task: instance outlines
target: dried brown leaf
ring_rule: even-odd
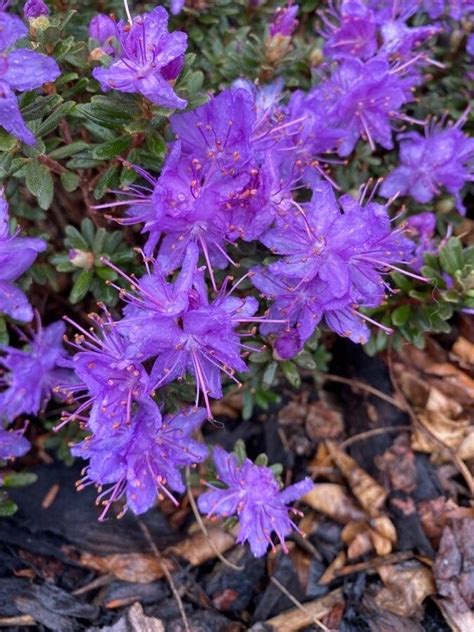
[[[435,601],[453,632],[472,632],[474,629],[474,613],[468,611],[464,612],[460,612],[452,602],[446,599],[435,599]]]
[[[198,566],[208,560],[213,559],[216,555],[215,550],[210,541],[214,544],[214,546],[221,554],[224,553],[235,545],[235,535],[219,527],[213,526],[207,526],[208,537],[200,531],[175,545],[166,549],[165,554],[174,554],[184,559],[194,566]]]
[[[387,491],[358,465],[356,461],[337,446],[330,442],[326,442],[332,458],[344,476],[348,480],[352,492],[366,512],[369,516],[374,517],[378,516],[387,496]]]
[[[163,577],[163,571],[161,566],[154,555],[138,553],[115,554],[104,556],[96,556],[90,553],[81,553],[80,564],[101,574],[110,574],[121,580],[136,583],[149,583],[154,581]],[[168,570],[173,571],[173,565],[169,562]]]
[[[313,624],[313,618],[321,620],[331,612],[334,607],[341,603],[344,604],[343,590],[339,588],[316,600],[304,603],[304,610],[296,607],[266,621],[265,624],[277,632],[296,632]]]
[[[411,616],[415,614],[426,597],[436,593],[432,572],[429,568],[417,564],[416,566],[407,566],[403,565],[379,567],[379,573],[384,584],[384,586],[376,596],[375,601],[379,607],[389,611],[400,616]]]
[[[469,421],[465,419],[461,419],[453,420],[442,412],[426,411],[418,416],[420,423],[434,435],[438,441],[430,437],[428,433],[422,430],[417,428],[413,434],[412,439],[412,448],[418,451],[438,454],[440,450],[439,442],[452,450],[457,451],[466,439],[474,430],[471,426]]]
[[[403,434],[396,438],[392,445],[381,455],[375,457],[375,463],[378,469],[386,475],[388,482],[393,490],[402,491],[406,493],[411,493],[416,489],[417,477],[415,458],[413,451],[410,446],[409,438],[407,434]]]
[[[323,483],[315,485],[311,491],[303,497],[303,501],[315,510],[328,516],[340,523],[346,524],[352,521],[362,520],[366,517],[364,513],[349,496],[346,492],[343,486],[333,483]]]
[[[439,594],[450,599],[459,612],[470,611],[474,606],[474,549],[472,545],[474,538],[474,521],[471,517],[462,519],[454,520],[445,527],[441,540],[433,571]]]

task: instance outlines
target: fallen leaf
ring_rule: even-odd
[[[378,516],[387,496],[387,491],[359,466],[355,460],[333,443],[326,442],[328,449],[333,460],[344,476],[348,481],[350,485],[351,491],[369,516],[374,517]]]
[[[184,540],[175,545],[168,548],[164,551],[165,555],[170,554],[174,554],[184,559],[194,566],[198,566],[208,560],[216,557],[215,548],[221,553],[224,553],[235,545],[235,535],[234,530],[230,532],[216,526],[207,526],[208,537],[200,531],[195,533],[191,537]]]
[[[474,613],[470,612],[471,611],[460,612],[452,602],[446,599],[435,599],[435,601],[453,632],[472,632],[474,629]]]
[[[445,378],[446,382],[455,384],[462,387],[472,399],[474,396],[474,380],[471,378],[462,370],[450,363],[441,363],[439,364],[434,364],[429,367],[428,374],[434,375]]]
[[[304,603],[303,609],[296,607],[281,614],[265,621],[265,625],[276,632],[297,632],[302,629],[307,627],[314,623],[314,619],[321,620],[331,612],[334,607],[341,603],[344,604],[343,590],[339,588],[316,600]]]
[[[338,411],[328,406],[322,402],[318,401],[307,405],[307,412],[305,422],[305,430],[309,437],[314,440],[333,439],[341,435],[344,429],[343,415]]]
[[[417,476],[415,458],[413,451],[410,446],[409,436],[405,433],[396,438],[392,445],[381,455],[376,456],[374,460],[377,467],[387,478],[390,486],[393,490],[402,491],[409,494],[415,490],[417,482],[416,480]]]
[[[471,517],[457,520],[453,520],[444,529],[433,570],[434,575],[439,594],[450,599],[459,612],[470,611],[474,606],[474,549],[472,545],[474,538],[474,521]]]
[[[424,432],[421,428],[416,428],[412,436],[412,448],[417,451],[431,453],[435,453],[441,455],[440,442],[445,446],[457,452],[466,439],[474,430],[471,426],[469,421],[465,419],[453,420],[441,412],[427,411],[418,415],[421,425],[430,432]],[[439,441],[437,441],[428,434],[430,433]],[[471,439],[464,448],[467,448]]]
[[[379,567],[378,572],[384,584],[384,586],[375,597],[375,601],[380,608],[387,610],[395,614],[408,617],[414,615],[420,607],[425,598],[436,593],[436,589],[431,571],[429,568],[417,564],[416,566],[410,565],[389,566]]]
[[[96,556],[90,553],[81,553],[80,564],[101,574],[111,574],[120,580],[135,583],[149,583],[154,581],[163,577],[163,571],[161,566],[156,557],[151,554],[134,553],[120,554],[115,554],[104,556]],[[167,560],[169,567],[169,571],[173,570],[173,565]]]
[[[365,519],[365,514],[348,495],[343,486],[333,483],[321,483],[315,485],[311,491],[303,497],[303,501],[315,510],[328,516],[340,523],[345,524],[354,521]]]
[[[126,614],[119,619],[112,625],[99,628],[95,627],[87,629],[87,632],[165,632],[165,628],[163,622],[159,619],[152,617],[146,616],[140,603],[136,602],[131,606]]]
[[[452,353],[463,362],[468,366],[474,365],[474,344],[462,336],[457,339],[452,348]]]

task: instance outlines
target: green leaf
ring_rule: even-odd
[[[410,317],[411,311],[409,305],[403,305],[398,307],[392,312],[391,317],[392,323],[396,326],[401,326],[405,325]]]
[[[293,362],[289,361],[285,361],[280,363],[283,373],[290,384],[295,388],[299,388],[301,385],[301,378],[296,366]]]
[[[266,368],[263,374],[263,376],[262,380],[263,384],[267,386],[271,386],[274,380],[276,372],[278,366],[277,362],[273,361]]]
[[[72,304],[76,304],[82,300],[90,289],[94,276],[93,270],[82,270],[79,274],[75,281],[69,296],[69,300],[70,300]]]
[[[26,185],[29,191],[37,198],[40,208],[47,210],[52,202],[54,191],[54,185],[52,177],[47,167],[43,165],[36,160],[32,159],[27,163],[25,171],[26,181]]]
[[[295,363],[299,366],[304,369],[310,370],[314,370],[318,367],[312,355],[307,351],[301,351],[295,358]]]
[[[3,485],[10,488],[17,487],[22,487],[30,485],[36,482],[37,478],[36,474],[29,472],[14,472],[4,475],[3,480]]]
[[[260,453],[256,458],[254,462],[256,466],[267,467],[268,465],[268,456],[264,453]]]
[[[240,463],[243,463],[247,457],[247,455],[245,443],[242,439],[238,439],[235,443],[234,445],[233,452],[237,457]]]
[[[1,500],[0,503],[0,517],[9,517],[11,516],[17,511],[18,507],[11,499],[7,498],[8,499]]]
[[[440,250],[439,255],[441,265],[444,270],[450,274],[453,275],[463,267],[463,259],[462,246],[460,240],[455,237],[451,237],[446,245]]]
[[[124,136],[111,141],[107,142],[95,147],[92,152],[93,158],[104,160],[112,159],[124,152],[131,146],[132,136]]]
[[[80,176],[76,173],[70,171],[66,171],[61,173],[60,178],[62,184],[64,188],[67,192],[73,192],[79,187],[80,183]]]

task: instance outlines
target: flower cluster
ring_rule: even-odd
[[[103,90],[115,89],[122,92],[142,94],[156,105],[176,109],[183,109],[186,105],[186,101],[178,97],[170,84],[181,72],[184,62],[184,55],[187,45],[187,35],[181,32],[168,33],[168,14],[162,7],[158,7],[149,13],[135,17],[131,23],[120,21],[113,30],[106,17],[96,18],[96,22],[91,27],[92,35],[101,42],[115,36],[120,47],[114,56],[112,64],[108,67],[101,67],[94,69],[93,76],[100,83]]]
[[[22,20],[18,17],[8,13],[0,7],[0,126],[8,132],[27,144],[32,145],[36,142],[34,135],[26,125],[20,111],[15,92],[24,92],[38,88],[46,83],[55,81],[59,76],[61,71],[54,59],[32,50],[24,48],[12,49],[16,43],[27,35],[28,31]]]
[[[400,165],[389,173],[381,188],[381,195],[389,197],[395,194],[409,195],[419,203],[428,203],[445,188],[455,199],[458,211],[463,215],[467,213],[460,194],[466,182],[474,181],[474,139],[468,137],[460,130],[466,118],[466,113],[453,125],[446,126],[434,125],[422,135],[417,132],[409,132],[399,135],[400,149]]]
[[[25,339],[26,346],[22,349],[0,344],[0,365],[3,370],[1,383],[5,388],[0,394],[0,459],[12,458],[23,455],[28,449],[29,445],[22,432],[17,430],[9,431],[4,428],[21,415],[38,415],[48,402],[59,384],[71,379],[70,372],[60,366],[65,357],[65,352],[62,344],[65,327],[61,321],[43,328],[38,318],[36,333]]]
[[[219,482],[225,485],[224,489],[207,482],[207,486],[210,490],[199,496],[198,505],[201,512],[211,517],[238,517],[240,526],[237,542],[242,543],[248,542],[252,551],[256,557],[264,556],[269,546],[275,548],[271,537],[274,532],[277,536],[284,551],[287,552],[284,539],[293,530],[299,531],[291,518],[287,505],[301,497],[312,489],[314,483],[308,478],[283,490],[269,467],[256,465],[246,458],[241,464],[235,455],[226,453],[222,448],[217,447],[212,451]],[[293,509],[292,513],[299,513]]]
[[[29,448],[24,429],[11,424],[42,412],[53,395],[62,398],[65,410],[57,427],[77,421],[86,437],[71,448],[74,455],[89,461],[78,487],[98,486],[102,520],[116,500],[138,515],[165,497],[177,504],[176,495],[185,492],[182,469],[202,464],[209,450],[196,435],[213,414],[212,400],[223,397],[226,382],[242,386],[249,364],[265,344],[273,348],[273,366],[298,356],[320,325],[357,343],[368,343],[372,325],[391,330],[371,317],[393,294],[388,274],[395,271],[420,281],[425,255],[439,251],[436,216],[428,210],[408,217],[404,224],[390,214],[396,196],[409,196],[421,204],[430,203],[444,190],[454,197],[458,211],[464,214],[463,186],[473,180],[474,143],[462,129],[470,110],[454,124],[426,123],[415,118],[419,111],[416,92],[428,67],[443,67],[428,55],[427,42],[472,12],[471,1],[335,0],[319,13],[323,49],[308,90],[290,90],[297,83],[278,79],[266,86],[264,80],[300,42],[299,31],[313,29],[292,0],[276,10],[261,39],[263,69],[258,83],[241,78],[204,100],[191,89],[192,70],[175,85],[184,68],[187,34],[168,30],[168,12],[161,6],[133,18],[125,1],[126,21],[99,13],[89,23],[89,59],[75,65],[73,37],[57,48],[45,43],[59,25],[43,0],[27,0],[22,7],[25,21],[7,11],[7,2],[0,0],[0,127],[30,146],[37,140],[22,116],[16,96],[55,81],[61,73],[55,59],[37,51],[47,51],[74,67],[37,103],[27,94],[22,102],[47,113],[50,122],[48,104],[57,101],[66,110],[60,84],[68,85],[65,94],[74,95],[76,76],[92,91],[116,91],[141,97],[119,99],[137,107],[117,136],[121,123],[109,114],[118,96],[101,96],[76,104],[74,124],[60,128],[65,148],[47,131],[33,149],[14,144],[10,159],[33,195],[45,184],[37,182],[49,167],[66,191],[79,187],[88,198],[84,173],[97,167],[96,192],[123,183],[119,196],[95,209],[128,208],[113,220],[123,225],[139,225],[145,237],[141,271],[128,275],[98,247],[108,236],[105,228],[85,228],[89,239],[70,226],[65,230],[73,246],[68,256],[87,292],[97,274],[108,293],[118,292],[123,308],[110,314],[102,304],[86,328],[65,317],[77,333],[68,340],[72,353],[67,355],[62,346],[65,324],[57,322],[31,333],[24,348],[0,345],[0,460],[20,456]],[[210,517],[237,517],[240,524],[238,543],[248,542],[256,557],[265,554],[275,533],[285,551],[284,539],[296,528],[288,505],[312,489],[308,478],[283,490],[272,470],[215,447],[212,454],[220,482],[210,482],[198,501],[200,511]],[[22,236],[10,226],[8,205],[0,189],[0,314],[23,323],[33,320],[33,307],[16,282],[46,248],[45,240]],[[383,182],[359,186],[350,158],[376,153],[371,159],[381,165],[380,153],[398,146],[401,158]],[[154,152],[147,153],[148,135],[167,144],[159,175],[131,162],[156,165]],[[68,142],[83,117],[86,121],[80,143]],[[199,107],[182,112],[188,104],[180,95],[199,96]],[[171,13],[177,16],[186,2],[172,0]],[[115,161],[107,171],[101,156],[110,154]],[[81,164],[79,181],[74,180],[73,164]],[[425,127],[424,134],[406,129],[407,125]],[[176,385],[194,386],[194,397]],[[250,15],[261,3],[251,0]],[[95,81],[80,75],[83,66]],[[188,17],[198,10],[190,1]],[[471,37],[465,51],[472,54]]]

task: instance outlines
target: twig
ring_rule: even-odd
[[[175,599],[176,599],[180,613],[186,632],[190,632],[189,624],[181,597],[179,594],[171,574],[167,567],[166,563],[163,559],[163,557],[154,542],[147,526],[142,522],[140,518],[136,517],[136,519],[150,547],[157,558]]]
[[[0,627],[25,626],[36,626],[37,624],[35,619],[29,615],[22,615],[18,616],[0,618]]]
[[[114,580],[114,576],[110,574],[105,574],[107,575],[102,575],[98,577],[92,581],[77,589],[72,591],[72,595],[77,596],[81,595],[106,585]]]
[[[363,571],[371,570],[386,564],[394,564],[414,558],[415,554],[411,551],[404,551],[388,555],[374,558],[365,562],[363,562],[347,565],[342,568],[335,571],[336,577],[340,577]]]
[[[214,542],[210,537],[207,529],[198,510],[192,491],[190,477],[190,469],[188,465],[185,472],[187,491],[187,495],[195,518],[202,532],[205,536],[214,552],[220,561],[226,566],[239,572],[244,570],[244,566],[237,565],[227,560],[220,552],[217,548]]]
[[[379,390],[363,382],[328,373],[324,373],[317,371],[314,372],[324,381],[329,381],[341,383],[349,386],[355,389],[359,389],[367,392],[373,395],[399,409],[406,412],[406,408],[400,402]]]
[[[315,625],[326,632],[330,632],[329,628],[328,628],[320,621],[302,604],[273,576],[270,578],[271,582],[277,586],[281,592],[287,596],[297,608],[301,610]]]
[[[405,431],[412,430],[412,426],[408,425],[398,425],[396,426],[389,426],[372,429],[352,436],[345,440],[339,444],[339,448],[344,449],[360,441],[382,434],[394,432]]]

